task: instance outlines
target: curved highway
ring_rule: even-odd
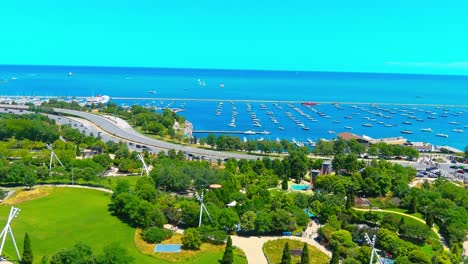
[[[141,134],[129,126],[127,127],[122,127],[118,125],[113,121],[108,118],[98,115],[90,113],[79,111],[66,109],[54,108],[54,112],[71,115],[83,118],[89,121],[107,133],[124,140],[153,148],[158,151],[163,150],[173,149],[177,151],[181,150],[187,155],[204,159],[209,159],[213,160],[230,158],[243,159],[258,159],[260,156],[244,154],[225,152],[197,148],[179,145],[151,138]],[[4,106],[12,108],[11,104],[10,106]]]
[[[239,159],[254,159],[261,158],[261,156],[245,154],[225,152],[191,147],[171,143],[151,138],[143,135],[136,131],[130,126],[120,126],[114,121],[106,117],[86,112],[68,109],[54,108],[54,112],[79,117],[87,120],[110,136],[118,139],[122,141],[126,141],[148,147],[152,152],[165,151],[172,149],[178,151],[180,150],[190,157],[194,158],[212,160],[232,158]],[[0,108],[7,112],[11,109],[28,110],[29,106],[19,105],[0,104]],[[19,114],[19,112],[15,112],[9,111],[14,114]]]

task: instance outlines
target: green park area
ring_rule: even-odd
[[[285,244],[288,242],[290,251],[291,249],[294,253],[294,250],[302,252],[304,244],[303,242],[297,240],[285,239],[279,239],[266,242],[263,246],[263,251],[271,264],[281,263],[282,255]],[[308,245],[309,256],[309,264],[324,264],[329,263],[329,257],[324,253],[318,249],[312,246]],[[301,259],[301,254],[291,254],[291,263],[300,263]]]
[[[191,253],[192,258],[183,258],[188,253],[184,250],[180,253],[170,253],[174,256],[165,256],[164,260],[142,253],[135,244],[135,229],[111,215],[107,207],[110,202],[111,194],[102,191],[74,188],[62,188],[43,187],[28,191],[22,191],[0,206],[0,225],[4,224],[8,215],[11,205],[9,201],[14,203],[14,207],[19,207],[21,211],[17,218],[13,220],[11,226],[21,254],[22,250],[24,234],[28,232],[31,240],[35,263],[39,263],[42,257],[46,255],[50,257],[61,249],[67,249],[80,242],[90,246],[94,253],[99,253],[108,245],[116,242],[126,249],[129,254],[134,258],[136,263],[217,263],[222,257],[224,246],[210,247],[195,254]],[[5,244],[4,255],[14,262],[17,258],[11,239],[9,236]],[[245,258],[241,257],[242,253],[236,253],[234,263],[246,263]],[[173,262],[182,258],[183,262]]]

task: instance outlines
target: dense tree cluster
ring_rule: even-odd
[[[401,207],[416,211],[432,217],[434,222],[439,226],[441,234],[445,237],[447,242],[453,247],[460,247],[460,245],[465,239],[468,232],[468,222],[465,220],[468,219],[468,191],[455,185],[447,180],[441,178],[436,180],[433,185],[424,185],[424,188],[412,188],[408,194],[401,200]]]
[[[82,243],[79,243],[68,249],[63,249],[54,254],[49,260],[46,256],[40,263],[49,264],[70,264],[75,263],[98,264],[128,264],[135,263],[134,257],[130,256],[126,249],[117,244],[114,243],[104,247],[103,252],[100,254],[95,255],[92,250],[90,246]]]
[[[409,159],[413,159],[419,157],[419,152],[411,147],[407,147],[399,145],[393,145],[382,142],[375,144],[370,145],[368,148],[361,144],[355,139],[350,139],[349,141],[345,141],[341,138],[337,138],[336,140],[332,141],[325,141],[321,140],[317,142],[313,150],[314,154],[327,156],[332,155],[336,156],[341,155],[353,154],[359,157],[361,157],[363,153],[367,153],[369,158],[376,157],[388,159],[398,157],[406,157]]]
[[[176,121],[181,125],[183,125],[185,121],[184,117],[180,116],[168,109],[164,109],[160,114],[151,109],[136,105],[134,105],[128,110],[116,105],[115,103],[109,102],[106,107],[100,109],[101,112],[121,117],[125,119],[130,123],[140,128],[144,131],[151,134],[157,135],[162,137],[169,136],[173,138],[177,136],[177,132],[174,130],[173,126]],[[179,133],[178,136],[184,136]]]
[[[58,139],[59,135],[58,131],[58,127],[54,125],[54,122],[46,117],[41,115],[32,115],[34,114],[22,115],[0,114],[0,140],[3,141],[13,137],[19,140],[27,139],[33,141],[40,141],[48,143],[51,143]]]

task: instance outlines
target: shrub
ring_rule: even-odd
[[[202,241],[214,244],[224,244],[227,238],[227,234],[224,230],[220,230],[209,226],[203,226],[197,229],[199,230],[201,237]]]
[[[195,228],[189,228],[184,231],[184,234],[182,238],[182,244],[184,248],[189,249],[194,249],[196,250],[200,248],[202,242],[200,232]]]
[[[145,229],[142,234],[142,236],[143,240],[149,243],[159,243],[164,240],[171,238],[173,234],[172,231],[161,228],[155,227],[152,227]]]

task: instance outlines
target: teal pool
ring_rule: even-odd
[[[291,188],[294,190],[307,190],[309,189],[309,185],[307,184],[293,184],[295,185],[291,185]]]

